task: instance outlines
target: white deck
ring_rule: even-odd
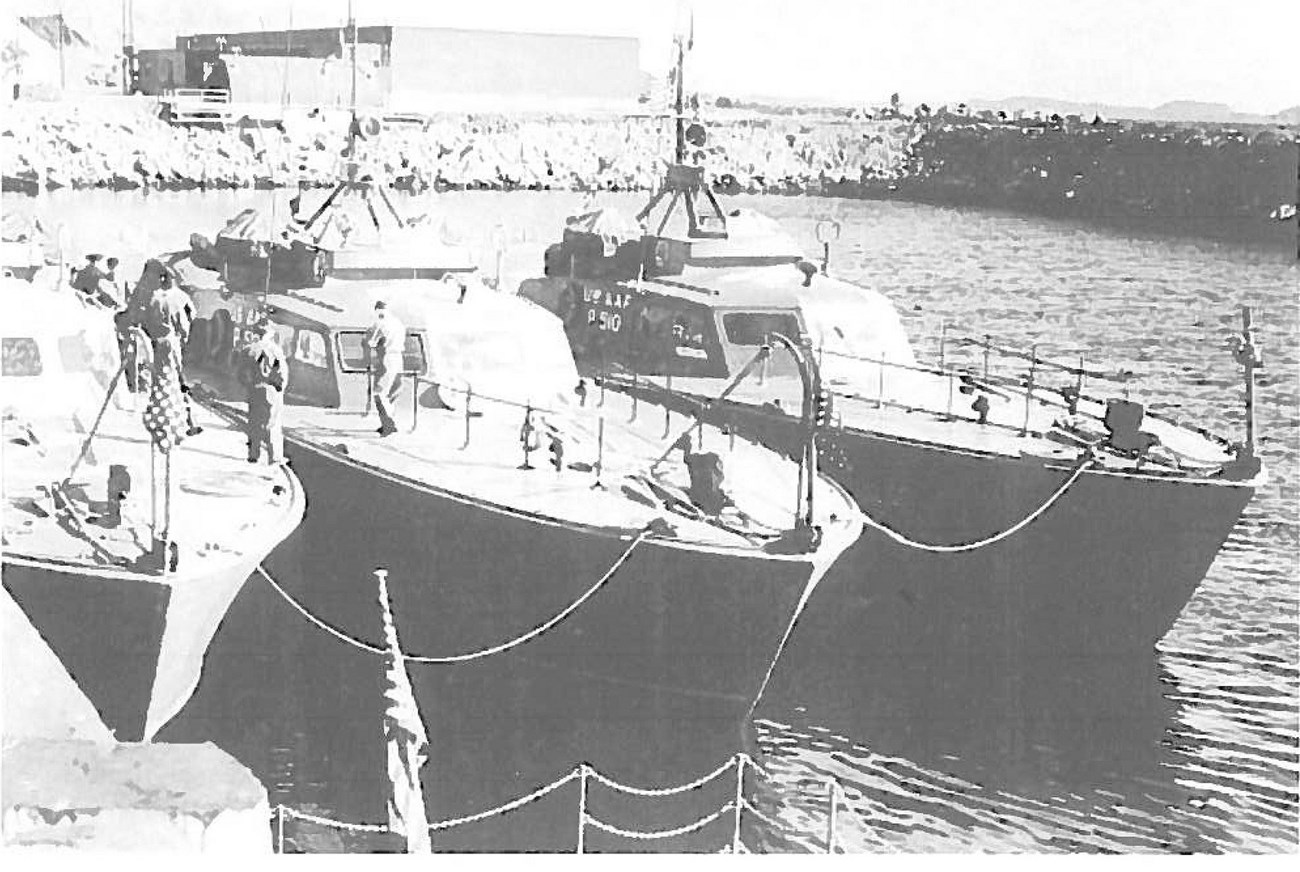
[[[1013,457],[1028,455],[1066,460],[1078,458],[1081,448],[1033,434],[1049,432],[1070,416],[1061,399],[1054,391],[1035,389],[1029,408],[1027,435],[1019,433],[1026,423],[1025,393],[1005,390],[1006,398],[990,394],[989,426],[980,426],[970,406],[975,395],[962,394],[953,384],[950,403],[950,380],[940,375],[886,368],[882,391],[876,365],[860,364],[862,377],[850,379],[843,375],[828,378],[825,386],[835,394],[833,406],[843,427],[964,450]],[[1140,429],[1158,436],[1163,447],[1171,451],[1187,472],[1209,471],[1230,460],[1222,445],[1194,431],[1147,416]],[[778,399],[787,413],[798,414],[800,399],[799,380],[788,377],[759,378],[756,374],[742,382],[729,398],[735,402],[759,406]],[[1100,419],[1105,413],[1104,403],[1082,400],[1073,421],[1096,440],[1106,435]],[[716,396],[722,384],[718,379],[672,379],[673,390],[701,396]],[[1099,461],[1110,470],[1135,469],[1135,460],[1104,454]],[[662,377],[641,379],[661,387],[666,383]],[[894,403],[928,410],[913,411],[888,405]]]
[[[465,446],[464,394],[444,392],[456,411],[421,410],[413,433],[409,388],[404,388],[397,414],[400,433],[380,439],[376,414],[289,406],[285,411],[286,430],[301,438],[330,447],[343,445],[352,459],[461,495],[563,522],[637,529],[662,516],[675,528],[679,540],[710,546],[757,548],[763,535],[768,537],[793,527],[798,473],[796,464],[739,437],[733,440],[715,428],[704,427],[703,450],[720,454],[725,470],[724,490],[753,522],[747,526],[741,518],[724,509],[720,525],[668,509],[658,499],[653,507],[627,497],[622,488],[630,484],[653,498],[649,490],[631,483],[628,475],[648,475],[652,464],[692,423],[673,414],[666,439],[664,409],[641,402],[634,421],[631,398],[609,390],[600,406],[600,389],[591,386],[585,408],[576,401],[560,413],[533,412],[541,443],[530,459],[533,470],[520,470],[524,457],[519,436],[526,410],[476,397],[471,407],[484,415],[470,420],[470,441]],[[847,525],[857,511],[838,489],[822,480],[817,483],[815,505],[818,523],[828,524],[832,515]],[[678,491],[684,501],[689,478],[679,450],[658,467],[653,478],[660,484]],[[602,489],[594,488],[596,473],[567,468],[573,461],[593,465],[597,458],[598,428],[601,417],[605,419]],[[551,464],[548,431],[552,425],[564,436],[564,469],[558,472]]]
[[[110,406],[88,456],[74,476],[67,493],[80,524],[59,521],[67,515],[49,496],[48,485],[67,478],[85,435],[73,431],[69,419],[4,420],[4,548],[8,557],[48,560],[90,568],[135,562],[151,542],[150,437],[128,399],[119,406]],[[243,433],[196,407],[196,421],[206,429],[172,451],[172,496],[170,537],[179,547],[178,572],[159,581],[195,577],[257,551],[266,551],[295,527],[303,503],[296,478],[283,468],[248,464]],[[109,467],[115,463],[127,466],[133,484],[120,527],[109,529],[94,521],[104,511]],[[158,493],[163,490],[162,455],[158,455]],[[40,443],[24,445],[13,440],[30,441],[24,422]],[[157,524],[164,523],[160,501]]]

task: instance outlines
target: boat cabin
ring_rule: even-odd
[[[609,231],[618,225],[595,212],[578,218],[566,228],[564,241],[546,252],[547,278],[524,281],[518,293],[557,314],[564,323],[579,366],[586,373],[623,371],[648,376],[728,378],[750,361],[772,333],[779,333],[814,350],[910,364],[916,360],[897,312],[884,295],[820,275],[772,220],[756,213],[737,212],[730,215],[728,236],[699,239],[666,238],[647,235],[625,241]],[[796,376],[795,363],[788,354],[773,354],[764,375]]]
[[[89,309],[71,294],[40,290],[14,277],[5,277],[0,300],[3,364],[3,410],[6,417],[13,415],[25,420],[71,417],[81,419],[83,427],[91,421],[117,366],[117,348],[111,320],[99,309]],[[50,397],[59,397],[58,403],[52,403]]]
[[[428,408],[438,404],[434,381],[521,402],[541,402],[572,391],[579,379],[560,324],[552,315],[511,295],[500,294],[472,281],[466,290],[456,281],[435,282],[420,280],[339,283],[332,279],[319,291],[269,294],[263,303],[249,295],[234,295],[197,325],[190,342],[214,340],[218,346],[189,349],[194,359],[205,359],[226,375],[220,385],[235,397],[239,348],[252,337],[247,326],[264,316],[289,365],[286,403],[362,413],[370,404],[370,359],[364,339],[375,319],[375,301],[385,300],[388,312],[406,327],[402,396],[409,398],[408,384],[418,384],[416,401]]]

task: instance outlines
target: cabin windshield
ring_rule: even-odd
[[[722,321],[725,335],[728,342],[734,345],[751,346],[757,347],[766,343],[770,334],[777,333],[797,342],[801,332],[797,318],[792,312],[728,312],[723,315]]]
[[[744,366],[763,345],[769,343],[771,334],[780,334],[798,344],[804,334],[795,311],[773,311],[725,311],[720,314],[720,320],[723,336],[728,344],[733,372]],[[765,373],[771,375],[797,375],[798,367],[790,353],[783,347],[773,344],[773,351],[765,366]]]
[[[337,348],[340,370],[346,373],[362,373],[367,371],[369,360],[365,343],[366,330],[345,330],[336,332]],[[425,374],[428,370],[428,365],[423,334],[408,330],[403,353],[403,372]]]
[[[916,361],[908,337],[895,308],[883,295],[863,289],[853,289],[856,293],[834,296],[801,295],[800,305],[813,347],[823,351],[823,370],[832,372],[843,364],[880,359],[912,366]]]
[[[2,341],[3,377],[31,377],[40,376],[43,371],[40,349],[36,340],[30,337],[4,337]]]

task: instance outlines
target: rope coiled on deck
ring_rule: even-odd
[[[600,578],[573,602],[544,622],[514,638],[496,645],[458,654],[440,656],[403,654],[402,658],[407,662],[444,665],[468,662],[505,652],[531,641],[558,625],[574,613],[609,582],[630,557],[635,548],[649,536],[652,528],[648,526],[637,533],[627,547]],[[351,635],[331,625],[312,613],[270,576],[262,566],[258,565],[256,570],[284,600],[312,624],[348,645],[374,654],[385,655],[387,650]]]

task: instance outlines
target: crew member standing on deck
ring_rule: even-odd
[[[175,366],[180,382],[180,388],[185,408],[188,435],[192,436],[202,432],[202,428],[194,424],[188,386],[185,380],[182,357],[184,346],[188,339],[195,315],[193,305],[187,294],[179,288],[169,271],[162,267],[157,274],[157,285],[144,307],[142,327],[152,341],[155,371],[162,368],[168,360]]]
[[[245,387],[248,406],[247,432],[248,440],[248,462],[255,463],[259,462],[262,446],[267,448],[268,463],[274,464],[285,463],[281,417],[284,392],[287,385],[288,365],[282,350],[271,334],[267,323],[264,321],[250,328],[255,337],[244,347],[240,370],[240,381]]]
[[[375,303],[375,320],[366,337],[371,377],[371,391],[381,422],[377,432],[384,438],[398,431],[389,407],[396,401],[402,375],[406,328],[389,310],[386,303],[382,300]]]

